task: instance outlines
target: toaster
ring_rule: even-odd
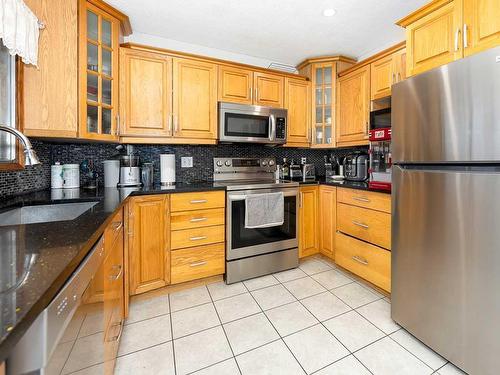
[[[368,154],[360,152],[348,154],[345,158],[343,163],[344,167],[344,176],[346,180],[351,181],[364,181],[368,179],[369,159]]]

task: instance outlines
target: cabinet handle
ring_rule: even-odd
[[[368,265],[370,263],[367,260],[361,257],[357,256],[353,256],[352,259],[355,261],[364,265]]]
[[[117,113],[116,118],[117,126],[115,131],[115,135],[119,135],[120,133],[120,115],[121,114]]]
[[[112,222],[113,229],[115,232],[120,230],[123,225],[123,223],[121,222],[114,222],[113,224]]]
[[[113,265],[112,267],[113,269],[117,269],[120,271],[115,275],[110,275],[109,278],[111,281],[115,281],[119,279],[123,271],[123,269],[122,265]]]
[[[468,28],[467,24],[464,23],[463,28],[463,48],[468,48],[468,37],[467,32],[468,34]]]
[[[114,336],[109,339],[105,340],[108,342],[110,342],[119,341],[122,333],[123,331],[123,322],[119,322],[112,325],[112,327],[120,327],[120,331],[119,331],[118,335]]]
[[[397,74],[397,82],[400,82],[402,79],[401,73],[399,71]]]
[[[174,120],[174,134],[176,135],[178,132],[178,126],[179,124],[178,117],[179,116],[175,115]]]
[[[259,100],[258,97],[258,89],[256,86],[255,91],[255,100],[258,101]]]
[[[169,136],[172,135],[172,122],[173,114],[169,114],[168,117],[168,134]]]
[[[392,83],[393,85],[396,81],[396,75],[394,72],[392,75]]]
[[[198,262],[192,263],[191,262],[190,267],[195,267],[202,266],[207,264],[207,261],[200,261]]]
[[[368,229],[369,227],[369,226],[363,223],[358,222],[356,221],[352,221],[353,224],[361,227],[365,229]]]
[[[194,218],[190,219],[190,222],[195,223],[195,222],[199,222],[206,221],[207,219],[206,217],[203,217],[199,218]]]
[[[454,45],[455,49],[453,50],[458,51],[459,45],[459,40],[460,32],[461,32],[460,28],[457,28],[455,35],[455,47]]]
[[[303,207],[302,206],[302,200],[303,194],[301,191],[299,194],[299,208]]]
[[[253,91],[252,87],[249,87],[250,101],[251,103],[253,100]]]
[[[199,200],[191,200],[190,203],[192,204],[196,204],[207,203],[207,200],[206,199],[203,199]]]
[[[197,241],[207,239],[207,236],[196,236],[188,238],[191,240],[189,241]]]
[[[357,201],[366,202],[370,202],[370,199],[363,197],[361,197],[353,196],[352,199]]]

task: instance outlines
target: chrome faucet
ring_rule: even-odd
[[[22,133],[18,130],[14,128],[4,125],[0,125],[0,131],[4,131],[13,135],[20,140],[23,145],[24,149],[25,157],[25,165],[37,165],[41,163],[29,139]]]

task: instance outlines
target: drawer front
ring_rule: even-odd
[[[224,242],[225,236],[225,225],[219,225],[217,226],[205,227],[193,229],[180,230],[171,232],[171,248],[172,250],[197,246],[215,243]]]
[[[339,265],[347,269],[353,273],[389,292],[391,291],[391,252],[337,232],[336,235],[336,249],[335,262]]]
[[[225,191],[215,191],[213,192],[205,192],[187,193],[171,194],[171,212],[185,211],[206,209],[217,208],[221,208],[225,207]]]
[[[171,214],[171,230],[178,230],[210,226],[219,225],[224,225],[225,219],[225,208],[216,208],[218,209],[200,210],[181,212],[176,212]]]
[[[378,193],[353,189],[338,188],[337,193],[337,198],[338,202],[354,205],[360,207],[367,208],[384,212],[389,213],[391,212],[391,195],[384,193]]]
[[[123,209],[120,209],[117,214],[116,214],[108,225],[105,230],[105,242],[106,246],[112,246],[114,243],[116,239],[122,231],[123,229]]]
[[[387,249],[391,249],[391,215],[387,213],[348,205],[340,203],[337,207],[337,229],[342,232]]]
[[[171,254],[171,282],[174,284],[211,276],[222,274],[225,272],[225,248],[223,242],[218,244],[207,245],[194,248],[173,251]]]

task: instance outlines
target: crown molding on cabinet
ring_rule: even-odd
[[[90,3],[99,8],[120,21],[121,29],[124,37],[128,36],[132,33],[132,29],[129,17],[117,9],[113,7],[105,2],[101,0],[87,0],[88,3]]]
[[[406,28],[410,24],[423,17],[431,13],[454,0],[433,0],[424,6],[420,8],[408,15],[396,22],[396,25]]]

